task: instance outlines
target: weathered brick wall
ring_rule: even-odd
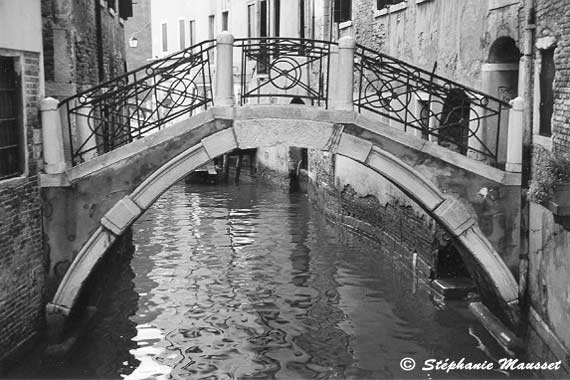
[[[554,109],[552,121],[552,136],[555,151],[560,151],[570,153],[570,41],[570,3],[566,0],[538,0],[536,3],[536,20],[537,25],[536,38],[553,37],[556,39],[556,47],[554,55],[554,59],[556,70],[556,74],[554,82]]]
[[[23,67],[21,79],[24,92],[24,120],[27,162],[27,172],[23,177],[0,181],[0,360],[0,364],[8,357],[29,341],[43,324],[43,289],[45,274],[40,198],[38,179],[39,159],[41,159],[41,147],[38,137],[40,133],[38,108],[39,86],[39,53],[24,52],[21,56]]]
[[[450,244],[448,235],[440,225],[407,196],[384,179],[378,176],[369,176],[378,190],[373,194],[357,192],[359,184],[349,178],[348,171],[356,172],[362,170],[355,166],[347,169],[343,164],[338,162],[334,155],[311,149],[309,153],[309,175],[311,179],[310,197],[330,218],[357,230],[379,242],[390,254],[394,255],[411,267],[414,252],[418,254],[418,270],[427,278],[451,275],[467,275],[455,249],[440,250]]]
[[[99,83],[117,76],[124,72],[126,65],[126,58],[124,32],[124,28],[117,14],[108,8],[107,1],[81,0],[42,0],[44,58],[46,85],[46,95],[62,99]]]

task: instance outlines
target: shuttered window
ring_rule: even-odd
[[[119,0],[119,16],[123,19],[127,20],[125,19],[132,17],[133,15],[132,0]]]
[[[4,57],[0,56],[0,179],[10,178],[19,175],[23,173],[22,139],[21,134],[21,98],[20,79],[18,74],[15,69],[16,60],[12,57]]]
[[[554,61],[554,48],[542,51],[542,62],[540,74],[540,123],[540,135],[547,136],[551,136],[552,132],[552,120],[554,100],[553,82],[555,77],[556,69]]]
[[[387,7],[391,5],[394,5],[400,3],[405,2],[405,0],[377,0],[377,9],[379,10]]]
[[[348,21],[352,19],[352,0],[334,0],[334,10],[333,8],[334,16],[334,22],[338,23]]]

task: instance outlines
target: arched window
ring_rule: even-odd
[[[460,153],[465,155],[467,153],[469,132],[470,104],[469,100],[465,93],[460,89],[451,89],[448,94],[445,100],[441,116],[439,131],[439,144],[447,147]]]
[[[500,37],[491,45],[488,58],[487,63],[518,63],[521,55],[520,51],[516,45],[515,41],[509,37]]]

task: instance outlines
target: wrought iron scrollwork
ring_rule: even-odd
[[[78,94],[61,102],[67,111],[68,134],[71,148],[71,158],[74,164],[82,163],[90,154],[99,154],[110,151],[120,146],[158,130],[183,117],[191,115],[193,111],[201,107],[206,108],[213,103],[210,66],[212,62],[214,44],[209,40],[154,62]],[[86,122],[91,136],[78,139],[76,124]]]
[[[327,105],[327,98],[328,80],[322,80],[327,76],[331,42],[290,38],[257,38],[255,39],[242,39],[236,40],[236,46],[241,49],[241,95],[240,100],[241,105],[255,98],[291,98],[304,99],[308,104]],[[254,73],[258,76],[258,81],[253,83],[250,79]]]
[[[211,66],[213,62],[215,41],[205,41],[80,93],[62,102],[67,114],[68,136],[73,164],[81,163],[94,155],[103,153],[147,135],[197,111],[213,105]],[[381,53],[357,45],[355,56],[354,102],[356,111],[380,115],[405,130],[410,128],[419,131],[418,136],[463,154],[475,154],[491,163],[497,162],[502,111],[510,107],[506,102]],[[333,42],[291,38],[250,38],[234,40],[234,49],[239,50],[233,55],[241,57],[241,71],[235,71],[234,76],[239,84],[239,104],[259,102],[273,103],[276,98],[289,99],[288,103],[302,103],[328,107],[330,71],[330,55]],[[89,136],[77,136],[78,131],[87,132]]]
[[[432,140],[462,154],[475,153],[493,162],[498,158],[501,112],[509,107],[508,103],[468,87],[459,84],[394,58],[358,45],[355,60],[356,87],[355,104],[359,112],[366,111],[380,115],[401,124],[404,129],[412,128],[418,130],[423,138]],[[493,137],[482,136],[483,132],[493,133]]]

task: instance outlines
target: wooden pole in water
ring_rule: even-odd
[[[235,182],[238,183],[239,183],[239,179],[241,170],[242,162],[242,156],[240,153],[237,158],[236,163],[235,170],[236,168]]]
[[[227,181],[229,176],[229,155],[225,154],[224,154],[222,158],[223,160],[223,167],[222,172],[224,182],[225,181]]]

